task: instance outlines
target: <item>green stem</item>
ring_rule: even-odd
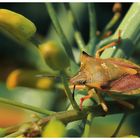
[[[74,29],[74,34],[75,40],[80,50],[80,51],[84,51],[85,43],[79,30],[78,24],[76,20],[76,17],[72,9],[69,4],[65,4],[65,6],[67,10],[72,24]]]
[[[124,113],[122,118],[121,119],[121,120],[118,126],[117,127],[117,128],[114,133],[111,137],[117,137],[118,134],[122,126],[128,115],[128,113]]]
[[[131,56],[137,46],[137,45],[140,41],[140,14],[139,16],[140,10],[140,3],[134,3],[130,8],[120,25],[113,36],[112,35],[112,40],[117,40],[118,38],[118,31],[121,30],[121,37],[122,41],[119,47],[113,48],[106,49],[102,54],[101,57],[104,58],[108,58],[113,56],[116,57],[125,57],[127,58]]]
[[[109,111],[106,115],[105,113],[101,107],[100,105],[93,106],[89,106],[85,108],[81,111],[77,112],[76,110],[72,110],[60,112],[54,113],[51,115],[44,118],[42,118],[39,120],[32,120],[32,121],[27,123],[24,125],[15,127],[15,126],[9,130],[7,130],[8,132],[11,131],[13,133],[20,130],[23,134],[23,131],[28,130],[29,127],[30,129],[30,123],[36,122],[39,126],[43,126],[47,123],[53,118],[55,118],[61,121],[66,124],[74,121],[75,123],[78,120],[85,119],[89,113],[94,113],[94,117],[98,117],[108,115],[118,114],[126,112],[131,113],[135,113],[139,112],[140,105],[139,102],[140,99],[138,97],[134,97],[136,98],[132,98],[124,101],[126,101],[131,103],[136,107],[132,110],[126,108],[122,108],[118,107],[118,102],[114,101],[109,101],[108,103]]]
[[[6,136],[4,137],[7,138],[15,138],[23,134],[23,132],[19,131],[17,131],[13,133]]]
[[[52,22],[55,29],[58,34],[58,36],[59,36],[62,43],[66,52],[67,52],[67,54],[69,57],[70,58],[75,62],[74,56],[72,52],[72,47],[68,41],[60,25],[59,21],[57,17],[57,15],[51,3],[46,3],[46,8],[47,6],[48,13],[50,17]]]
[[[66,77],[63,71],[62,74],[62,82],[64,85],[65,90],[66,94],[66,95],[70,101],[73,108],[77,111],[79,111],[79,108],[75,100],[73,100],[71,90],[70,90],[68,82]]]
[[[5,128],[4,131],[5,132],[3,136],[6,136],[12,133],[16,132],[23,123],[19,123],[21,124],[16,124],[16,125]],[[1,136],[1,135],[0,134],[0,136]]]
[[[88,5],[89,19],[89,38],[90,38],[89,42],[94,38],[96,38],[96,32],[97,28],[96,21],[96,15],[95,8],[94,4],[89,3]]]
[[[98,40],[96,39],[98,39],[96,35],[97,26],[96,23],[96,15],[95,8],[94,4],[89,3],[88,6],[89,20],[89,40],[87,46],[87,48],[88,54],[93,55],[95,53],[96,49],[96,47],[95,46]]]
[[[118,13],[115,13],[111,20],[109,22],[105,27],[103,30],[102,35],[101,33],[101,37],[115,25],[120,18],[121,17],[121,13],[117,12]]]
[[[138,97],[134,97],[136,98],[132,98],[124,101],[126,101],[132,103],[135,107],[135,108],[131,110],[127,108],[123,107],[125,108],[120,108],[117,101],[108,101],[108,106],[109,110],[106,115],[106,113],[105,113],[100,105],[93,106],[89,106],[85,108],[81,111],[77,112],[76,110],[72,110],[61,112],[55,113],[45,118],[41,119],[38,123],[40,125],[46,124],[49,120],[54,117],[59,120],[65,122],[63,123],[68,123],[73,121],[82,120],[80,119],[85,119],[89,113],[94,113],[94,117],[96,117],[108,115],[118,114],[126,112],[129,113],[134,113],[139,112],[140,105],[139,102],[140,99]]]
[[[90,130],[92,122],[93,116],[92,112],[91,114],[90,112],[87,116],[87,118],[85,126],[84,132],[82,137],[89,137]]]
[[[69,3],[65,3],[64,5],[67,11],[68,11],[68,15],[69,15],[71,21],[74,28],[74,29],[79,30],[79,28],[76,18],[75,14],[71,7]]]
[[[11,105],[26,109],[39,113],[46,115],[50,115],[55,112],[51,111],[44,109],[29,105],[23,103],[15,102],[17,101],[12,101],[8,99],[5,99],[0,97],[0,102],[2,103]]]
[[[20,136],[22,134],[23,134],[28,131],[31,126],[31,124],[30,123],[26,123],[22,125],[18,128],[17,127],[18,130],[4,137],[7,138],[14,138]]]
[[[95,52],[102,47],[110,43],[113,35],[110,36],[102,40],[97,44],[95,48],[96,48],[95,51]]]
[[[83,40],[80,32],[79,31],[75,31],[74,35],[75,37],[75,39],[81,52],[86,50],[85,49],[85,47],[84,49],[85,45],[85,44]]]

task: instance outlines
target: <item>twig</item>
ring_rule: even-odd
[[[13,133],[6,136],[4,137],[7,138],[14,138],[18,137],[18,136],[23,134],[23,132],[19,131],[17,131]]]
[[[5,137],[8,138],[12,138],[13,137],[14,138],[22,134],[23,134],[28,131],[31,126],[31,124],[30,123],[26,123],[24,124],[18,128],[18,130],[13,133],[10,134]]]
[[[94,106],[90,106],[85,108],[81,111],[77,112],[76,110],[72,110],[68,111],[55,113],[45,118],[40,120],[39,123],[40,124],[44,124],[48,122],[52,117],[54,117],[59,120],[65,122],[63,123],[68,123],[74,121],[86,118],[89,112],[93,113],[94,115],[94,117],[103,116],[113,114],[123,113],[125,112],[134,113],[139,112],[140,105],[139,102],[140,99],[137,97],[135,98],[130,99],[128,100],[124,100],[131,103],[135,106],[135,108],[131,110],[118,104],[118,102],[114,101],[110,101],[107,103],[109,110],[107,113],[105,113],[100,105]]]
[[[71,110],[62,112],[58,112],[51,115],[45,118],[41,118],[38,122],[38,120],[32,121],[32,123],[35,122],[40,126],[43,126],[47,124],[45,123],[48,123],[51,119],[55,117],[57,119],[61,121],[66,124],[70,122],[76,121],[78,120],[85,119],[89,113],[93,113],[94,117],[103,116],[105,116],[105,112],[103,111],[101,106],[99,105],[95,106],[89,106],[85,108],[81,111],[77,112],[76,110]],[[125,101],[130,102],[136,107],[132,110],[127,109],[129,108],[125,108],[121,106],[115,101],[109,101],[108,104],[109,111],[108,112],[106,115],[122,113],[126,112],[130,113],[134,113],[139,112],[140,105],[139,102],[140,99],[138,97],[134,98],[133,98]],[[20,128],[22,128],[22,126],[17,126],[16,128],[14,125],[12,129],[12,127],[8,129],[8,131],[9,133],[11,129],[12,131],[10,132],[14,132],[13,133],[17,131],[19,131]],[[30,124],[30,122],[27,123]],[[23,123],[22,125],[24,125]]]

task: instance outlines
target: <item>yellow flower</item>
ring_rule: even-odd
[[[28,39],[36,32],[36,28],[34,24],[29,20],[23,16],[15,12],[5,9],[0,9],[0,30],[4,32],[5,33],[12,34],[12,36],[13,36],[20,40],[24,40]]]
[[[52,69],[57,70],[62,70],[68,67],[69,65],[69,59],[65,52],[64,51],[56,42],[52,41],[47,41],[49,42],[46,42],[42,44],[39,46],[41,53],[45,59],[46,62]]]
[[[52,138],[65,137],[66,135],[66,131],[65,126],[61,121],[54,119],[53,119],[44,127],[44,131],[42,133],[42,137],[52,137],[50,138],[54,137]]]

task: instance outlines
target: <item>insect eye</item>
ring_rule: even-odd
[[[86,82],[87,81],[81,80],[77,83],[82,84],[84,85]]]

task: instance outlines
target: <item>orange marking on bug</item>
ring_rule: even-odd
[[[87,83],[86,86],[90,87],[94,88],[92,87],[100,89],[101,88],[99,83]]]
[[[86,86],[84,85],[76,85],[75,89],[82,90],[86,88]],[[70,85],[69,88],[72,89],[74,88],[74,85]]]

